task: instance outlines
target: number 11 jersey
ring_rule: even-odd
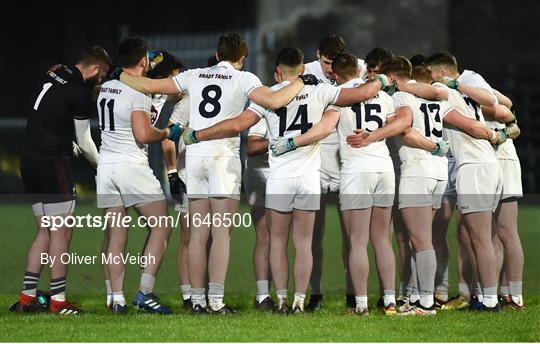
[[[132,128],[131,113],[136,110],[146,112],[150,119],[152,104],[151,97],[135,90],[118,80],[112,80],[104,83],[101,87],[97,101],[97,105],[99,124],[101,131],[101,144],[99,152],[99,164],[109,163],[130,162],[135,163],[148,164],[147,145],[137,142],[134,136]]]
[[[244,109],[250,92],[263,85],[257,76],[249,72],[235,70],[230,63],[222,61],[216,65],[208,68],[192,69],[182,73],[173,78],[180,92],[187,92],[190,98],[189,111],[189,126],[195,130],[201,130],[227,119],[238,116]],[[186,156],[220,156],[239,157],[240,137],[238,136],[216,140],[204,141],[197,144],[187,146]]]

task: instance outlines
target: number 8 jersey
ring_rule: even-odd
[[[148,164],[147,145],[137,142],[134,136],[131,124],[131,112],[137,110],[146,112],[150,118],[151,115],[152,103],[150,96],[139,92],[131,88],[120,81],[116,80],[112,80],[104,83],[101,87],[97,102],[99,124],[101,131],[101,146],[99,152],[99,164],[107,163],[130,162],[135,163]]]
[[[180,92],[187,92],[190,98],[189,119],[189,126],[195,130],[204,129],[222,121],[239,115],[244,109],[250,93],[262,85],[258,77],[250,72],[238,71],[229,63],[223,61],[212,67],[188,70],[173,78]],[[239,157],[240,136],[201,142],[195,145],[188,145],[186,151],[186,156],[224,156]]]
[[[432,101],[417,97],[411,94],[403,92],[397,92],[392,96],[396,113],[400,107],[407,106],[411,108],[413,113],[413,117],[412,128],[433,142],[437,143],[443,141],[443,119],[445,115],[453,109],[447,101]],[[446,157],[438,157],[425,150],[417,148],[413,148],[403,144],[399,149],[399,154],[401,162],[401,177],[425,177],[440,180],[448,180],[448,161]],[[416,82],[412,80],[408,82]]]
[[[339,95],[340,89],[327,84],[320,84],[316,86],[308,85],[303,88],[287,106],[279,109],[274,112],[252,103],[249,108],[267,121],[270,140],[280,137],[295,137],[305,133],[315,124],[319,122],[328,106],[336,101]],[[320,144],[317,142],[276,157],[269,151],[269,163],[270,169],[269,178],[289,178],[301,176],[321,169]],[[290,84],[289,80],[273,86],[271,90],[276,91]]]

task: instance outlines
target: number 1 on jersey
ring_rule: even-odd
[[[38,110],[38,108],[42,99],[45,94],[50,88],[52,85],[53,84],[49,82],[44,84],[42,90],[38,96],[34,105],[34,110]]]

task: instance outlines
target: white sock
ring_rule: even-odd
[[[106,300],[106,304],[107,306],[112,304],[112,289],[111,287],[110,280],[105,280],[106,291],[107,295]]]
[[[487,307],[492,308],[496,306],[498,302],[497,293],[497,286],[493,286],[495,287],[488,287],[483,289],[483,299],[482,303]]]
[[[125,306],[126,304],[125,298],[123,292],[112,292],[112,300],[113,304],[118,304],[121,306]]]
[[[154,288],[155,280],[155,276],[146,273],[142,273],[141,275],[140,286],[140,291],[141,291],[145,294],[152,293]]]
[[[522,281],[515,282],[511,281],[509,283],[509,291],[513,301],[520,306],[523,306],[522,285]]]
[[[284,302],[285,304],[287,303],[287,299],[288,291],[287,289],[282,289],[284,290],[277,290],[276,293],[278,301],[279,306],[281,306]]]
[[[294,292],[294,299],[292,307],[293,308],[297,307],[300,308],[303,312],[304,308],[305,293]]]
[[[460,294],[467,298],[470,298],[470,291],[468,285],[465,283],[459,283],[458,286],[459,294]]]
[[[449,259],[437,259],[437,270],[435,284],[435,294],[437,298],[444,302],[448,301],[449,277],[449,269],[448,271],[449,263]]]
[[[259,303],[261,302],[268,297],[270,297],[269,292],[269,281],[267,280],[258,280],[256,282],[258,290],[257,297],[257,302]]]
[[[393,290],[384,290],[383,302],[385,307],[387,307],[391,304],[396,304],[395,291]]]
[[[224,307],[223,298],[224,300],[224,286],[220,284],[211,282],[209,283],[208,292],[208,296],[209,304],[211,309],[216,311]]]
[[[362,311],[367,308],[368,308],[368,297],[365,295],[361,295],[359,296],[355,296],[356,306],[356,311]]]
[[[475,293],[479,302],[483,302],[483,290],[479,281],[475,285]]]
[[[420,298],[418,285],[417,268],[415,259],[415,257],[414,253],[411,257],[411,275],[408,287],[409,293],[409,299],[410,303],[413,303],[417,302]]]
[[[415,254],[417,277],[418,275],[418,284],[420,295],[420,303],[424,308],[429,308],[433,305],[434,301],[435,278],[436,276],[437,264],[436,255],[434,250],[424,250]]]
[[[208,307],[207,306],[205,294],[205,288],[191,288],[191,298],[193,306],[194,308],[197,304],[204,308]]]
[[[508,285],[504,286],[506,285],[501,285],[500,288],[500,292],[502,296],[509,296],[510,294],[509,290],[509,286]]]
[[[191,295],[191,285],[189,284],[185,285],[180,285],[181,293],[182,293],[182,297],[184,301],[190,299]]]

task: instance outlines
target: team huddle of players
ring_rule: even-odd
[[[131,38],[120,43],[119,61],[123,71],[101,86],[97,104],[102,141],[96,179],[99,208],[123,217],[130,206],[143,216],[168,215],[163,191],[148,165],[146,144],[161,141],[177,211],[191,216],[212,217],[238,212],[242,179],[256,228],[256,243],[253,256],[257,289],[255,307],[282,313],[300,313],[322,307],[322,243],[327,199],[336,197],[343,240],[342,256],[346,274],[346,303],[354,314],[368,315],[367,287],[369,267],[367,244],[373,243],[380,290],[377,306],[387,315],[429,315],[441,309],[497,310],[502,306],[517,309],[523,308],[522,285],[523,255],[517,229],[517,198],[522,195],[519,161],[512,140],[520,135],[510,100],[494,89],[478,74],[465,69],[460,75],[455,57],[443,51],[425,59],[419,55],[410,60],[382,48],[374,48],[363,61],[345,51],[345,43],[339,35],[329,35],[320,40],[316,61],[304,64],[304,54],[297,48],[283,48],[277,55],[274,75],[276,86],[264,87],[256,75],[241,70],[248,51],[245,41],[237,33],[220,36],[214,62],[209,67],[178,72],[181,66],[171,54],[149,55],[145,41]],[[184,221],[178,259],[183,304],[195,314],[227,314],[236,312],[223,302],[232,226],[223,221],[195,225]],[[143,252],[157,259],[144,268],[134,306],[152,313],[171,314],[153,292],[156,276],[170,237],[171,227],[152,227]],[[449,256],[446,233],[454,208],[458,216],[459,269],[459,295],[450,299],[448,293]],[[129,311],[123,292],[123,264],[104,265],[108,305],[115,314]],[[111,223],[102,249],[108,254],[123,255],[127,241],[127,229]],[[289,267],[286,248],[291,233],[295,251],[293,303],[288,302]],[[153,126],[165,101],[176,103],[167,128],[159,130]],[[396,261],[391,242],[393,229],[399,246],[400,283],[397,298],[395,290]],[[246,161],[243,178],[239,134],[248,128]],[[163,71],[157,75],[149,71],[155,63]],[[311,286],[311,297],[305,306],[305,295]],[[276,300],[271,297],[271,285],[275,288]]]

